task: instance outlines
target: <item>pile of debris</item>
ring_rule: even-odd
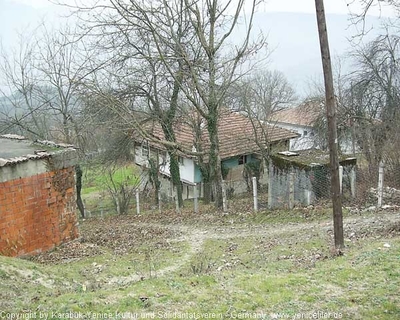
[[[400,190],[390,187],[384,187],[383,190],[383,195],[382,199],[384,204],[400,204]],[[370,192],[369,192],[371,200],[373,201],[377,201],[378,197],[378,188],[370,188]]]

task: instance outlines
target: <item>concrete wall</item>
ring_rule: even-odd
[[[10,256],[30,255],[51,249],[60,244],[78,237],[78,226],[76,210],[74,168],[70,166],[65,168],[57,168],[63,167],[62,163],[44,166],[42,161],[30,161],[16,164],[0,169],[8,172],[6,177],[10,178],[10,171],[26,173],[0,183],[0,254]],[[50,171],[44,171],[45,166]],[[33,174],[36,170],[39,174]]]
[[[326,200],[330,199],[330,174],[328,166],[314,166],[307,170],[296,167],[293,167],[289,170],[281,169],[271,163],[269,177],[270,199],[269,208],[287,208],[289,203],[290,180],[293,179],[293,198],[295,206],[301,205],[306,206],[312,204],[316,201]],[[350,165],[344,166],[343,175],[343,183],[342,192],[351,194],[351,189],[355,189],[355,166]]]
[[[314,202],[316,197],[313,186],[312,177],[313,173],[309,171],[296,168],[292,168],[290,172],[278,168],[273,166],[270,175],[270,197],[271,203],[269,203],[269,208],[287,208],[289,201],[289,184],[290,174],[293,174],[293,183],[294,199],[295,205],[309,205]]]

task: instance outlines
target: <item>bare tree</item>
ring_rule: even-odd
[[[243,111],[261,120],[268,120],[272,113],[290,107],[297,99],[295,91],[282,72],[275,70],[274,71],[267,70],[263,71],[259,71],[241,79],[232,85],[227,98],[227,103],[234,111]]]
[[[100,10],[102,14],[82,18],[86,22],[85,31],[89,37],[95,37],[95,46],[105,52],[103,59],[109,61],[102,70],[113,83],[109,83],[111,91],[121,102],[117,104],[121,112],[129,116],[133,110],[142,110],[149,122],[154,121],[161,125],[165,140],[159,142],[164,145],[168,153],[171,179],[177,192],[179,207],[183,206],[182,191],[178,158],[178,149],[174,129],[176,115],[179,111],[180,92],[183,85],[184,73],[182,59],[177,56],[176,44],[170,41],[173,34],[179,43],[190,42],[190,36],[194,34],[188,29],[187,12],[183,0],[170,2],[162,1],[145,2],[132,0],[130,4],[123,1],[109,1],[103,5],[77,7],[79,14],[88,10],[94,12]],[[151,135],[145,125],[138,130],[145,140]],[[159,184],[155,184],[155,193],[158,193]],[[104,86],[104,83],[98,82],[97,86]],[[98,91],[105,91],[98,87]],[[131,126],[138,122],[131,122]]]
[[[12,129],[16,132],[30,136],[36,137],[40,137],[45,139],[49,138],[48,133],[49,124],[46,115],[46,107],[48,100],[43,98],[41,91],[37,84],[39,76],[37,70],[37,64],[35,48],[35,43],[27,39],[20,35],[19,44],[19,48],[7,53],[2,47],[0,68],[2,75],[3,90],[1,89],[2,100],[1,117],[4,123],[2,133]]]
[[[265,44],[265,39],[261,39],[252,45],[250,35],[255,10],[257,5],[257,1],[252,1],[245,36],[242,42],[229,52],[226,51],[229,45],[228,39],[233,35],[233,31],[238,24],[244,9],[244,1],[200,1],[193,1],[185,0],[185,4],[189,11],[189,17],[196,34],[196,46],[194,51],[199,59],[192,61],[193,54],[188,53],[187,48],[178,43],[178,47],[184,60],[188,73],[189,90],[183,90],[199,114],[205,121],[208,133],[210,145],[210,151],[208,157],[207,176],[214,186],[215,202],[217,207],[222,207],[222,176],[221,159],[219,154],[218,121],[220,111],[230,87],[243,73],[240,69],[250,54],[262,48]]]
[[[219,154],[218,125],[219,110],[223,104],[229,88],[243,73],[243,68],[248,62],[247,58],[265,46],[265,39],[261,37],[252,43],[250,35],[252,28],[254,14],[259,1],[252,0],[248,16],[244,14],[245,9],[244,0],[212,1],[176,0],[172,1],[160,0],[151,2],[147,1],[129,1],[115,0],[92,6],[77,6],[80,13],[90,12],[90,17],[86,20],[93,30],[98,28],[113,37],[114,41],[109,42],[109,49],[117,47],[124,41],[129,41],[127,34],[138,29],[143,30],[151,44],[150,48],[153,57],[158,56],[157,62],[162,62],[163,68],[157,71],[157,75],[172,80],[173,88],[170,99],[179,91],[205,121],[208,132],[210,144],[210,152],[208,156],[208,178],[213,182],[217,207],[222,207],[222,189],[221,160]],[[236,28],[241,21],[245,21],[245,35],[240,45],[230,42]],[[167,123],[164,129],[166,136],[170,135],[173,141],[172,129]],[[166,145],[177,148],[176,142],[167,140]],[[92,14],[100,11],[102,15]],[[102,17],[101,22],[97,17]]]
[[[399,85],[400,77],[400,70],[398,61],[400,50],[400,44],[398,36],[389,34],[378,37],[364,46],[355,49],[352,55],[354,62],[355,71],[350,74],[347,92],[347,110],[355,131],[355,136],[360,150],[365,156],[369,164],[370,173],[376,172],[379,162],[385,159],[385,154],[396,142],[395,138],[398,134],[400,115],[399,105],[400,101],[400,89]],[[390,151],[389,154],[396,154]]]
[[[11,56],[3,52],[1,68],[8,92],[2,92],[3,98],[3,117],[5,124],[2,131],[7,131],[12,127],[23,134],[33,138],[50,139],[75,144],[84,150],[83,128],[86,124],[85,120],[80,118],[81,104],[80,88],[82,81],[93,70],[87,67],[90,57],[82,56],[85,52],[81,42],[70,37],[71,31],[67,28],[54,32],[48,32],[44,24],[40,30],[42,37],[36,35],[29,40],[21,38],[19,50],[14,52]],[[81,177],[79,165],[77,167],[77,202],[82,215],[84,215],[82,201],[80,197]]]
[[[251,183],[250,179],[253,175],[259,178],[261,172],[265,170],[264,165],[269,163],[269,158],[272,151],[273,142],[271,140],[276,125],[271,121],[271,116],[274,112],[282,110],[288,107],[297,100],[294,90],[282,72],[265,70],[266,71],[260,71],[242,78],[231,86],[225,103],[234,110],[246,115],[249,119],[249,126],[251,126],[253,132],[251,142],[256,143],[259,151],[261,161],[245,167],[245,177],[248,181],[248,187]]]

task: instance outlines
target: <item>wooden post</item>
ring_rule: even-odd
[[[84,216],[84,218],[90,218],[91,216],[91,215],[90,211],[87,211],[86,208],[86,202],[87,201],[83,200]]]
[[[333,208],[334,241],[336,248],[341,249],[344,247],[343,218],[341,197],[340,192],[339,173],[338,148],[337,131],[336,114],[335,99],[331,61],[330,55],[326,21],[325,16],[324,4],[323,0],[315,0],[316,13],[320,44],[321,55],[324,77],[325,90],[326,110],[328,129],[328,142],[330,154],[331,186],[331,193]]]
[[[294,174],[292,171],[289,175],[289,209],[293,209],[294,207]]]
[[[311,205],[311,191],[307,189],[304,190],[305,201],[307,206]]]
[[[270,159],[268,170],[268,208],[271,209],[272,209],[273,205],[272,191],[273,179],[273,169],[272,164]]]
[[[198,204],[198,195],[199,197],[198,189],[198,185],[197,183],[194,187],[194,213],[198,213],[199,209]]]
[[[256,213],[258,210],[258,196],[257,183],[257,179],[256,177],[252,177],[253,194],[254,210]]]
[[[177,190],[178,189],[174,188],[174,195],[176,207],[176,211],[179,215],[181,212],[179,204],[179,200],[178,197]]]
[[[339,180],[340,190],[340,194],[344,193],[343,192],[343,166],[339,166]]]
[[[226,189],[225,182],[226,181],[222,180],[222,194],[223,200],[222,198],[223,202],[223,211],[226,212],[227,210],[227,204]]]
[[[137,214],[140,214],[140,204],[139,199],[140,201],[139,196],[139,191],[140,190],[136,189],[136,208]]]
[[[350,183],[351,195],[354,199],[356,196],[356,166],[353,166],[352,170],[351,168],[350,179]]]
[[[161,215],[162,211],[161,196],[161,191],[159,187],[158,194],[158,206],[159,212]]]
[[[384,166],[383,162],[380,162],[379,167],[378,187],[378,208],[380,208],[382,207],[383,199],[383,193],[384,187],[383,189],[384,179]]]

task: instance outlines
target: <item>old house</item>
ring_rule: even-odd
[[[279,127],[257,122],[253,122],[247,117],[241,114],[226,110],[220,114],[218,122],[218,135],[220,146],[220,154],[222,167],[226,170],[227,174],[225,178],[227,181],[238,180],[243,180],[243,171],[245,164],[260,160],[261,148],[265,149],[269,149],[273,148],[281,150],[287,150],[289,146],[289,140],[298,136],[296,133]],[[199,123],[200,137],[196,137],[194,127],[187,121],[181,121],[175,124],[174,128],[177,142],[184,150],[196,151],[196,144],[201,143],[202,149],[205,154],[204,161],[208,161],[207,154],[209,153],[210,143],[207,129],[204,121]],[[160,175],[167,179],[170,177],[169,168],[169,156],[160,142],[160,144],[137,137],[135,148],[135,162],[139,165],[144,167],[148,166],[148,159],[152,156],[156,156],[160,165]],[[184,197],[188,198],[192,197],[191,186],[202,183],[203,179],[197,157],[180,152],[179,157],[181,179],[183,186]],[[148,131],[156,140],[164,140],[164,136],[159,123],[153,123],[150,127]],[[168,183],[164,190],[171,190]],[[244,186],[243,190],[247,190]]]
[[[69,241],[78,237],[78,226],[75,201],[75,176],[74,166],[77,160],[76,151],[72,146],[45,141],[30,142],[23,137],[15,135],[1,135],[0,140],[0,254],[10,256],[30,255],[51,249],[59,244]]]
[[[298,133],[298,136],[290,140],[289,151],[295,151],[306,150],[314,148],[326,150],[327,148],[327,143],[325,135],[320,133],[326,131],[324,126],[326,125],[325,118],[326,117],[325,102],[317,99],[315,100],[308,100],[295,107],[281,110],[273,113],[269,120],[269,124],[290,130]],[[338,119],[338,135],[340,151],[341,153],[348,154],[353,153],[353,149],[354,147],[351,135],[348,129],[349,125],[348,121],[344,119]]]
[[[304,150],[314,148],[319,146],[319,142],[316,136],[314,126],[321,114],[321,109],[323,112],[323,107],[317,102],[312,101],[303,103],[296,107],[281,110],[274,113],[273,114],[270,120],[270,124],[299,133],[297,137],[291,139],[289,149],[292,151]]]

